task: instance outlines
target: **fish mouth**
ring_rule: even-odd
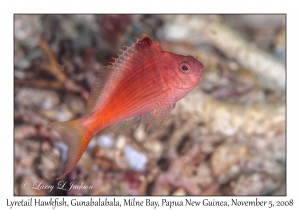
[[[194,71],[190,72],[190,74],[196,75],[200,75],[198,74],[202,75],[204,71],[204,66],[199,60],[196,64]]]

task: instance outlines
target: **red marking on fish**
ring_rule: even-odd
[[[142,121],[146,115],[150,115],[147,131],[154,123],[160,126],[166,121],[176,102],[185,96],[196,87],[203,73],[204,69],[203,64],[192,56],[183,56],[162,50],[158,42],[154,42],[145,34],[143,39],[139,40],[130,47],[125,47],[127,48],[111,65],[100,70],[94,83],[87,104],[87,116],[81,119],[65,122],[53,122],[48,125],[54,129],[65,139],[69,146],[68,153],[68,159],[66,165],[66,169],[62,175],[57,178],[58,180],[68,174],[75,167],[93,136],[99,131],[104,128],[117,123],[122,126],[138,126]]]

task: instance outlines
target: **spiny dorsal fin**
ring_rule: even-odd
[[[87,102],[87,109],[86,107],[87,114],[91,114],[98,107],[99,103],[105,102],[105,99],[109,96],[120,79],[127,73],[134,71],[136,65],[146,60],[145,58],[152,56],[158,55],[163,52],[160,46],[157,42],[153,42],[147,35],[143,34],[144,38],[140,40],[139,38],[136,43],[133,43],[131,47],[126,47],[127,49],[122,51],[122,53],[118,58],[114,58],[115,61],[111,63],[108,67],[101,68],[97,75],[90,94],[89,98]]]
[[[133,43],[131,47],[125,46],[127,50],[122,50],[122,54],[118,56],[112,64],[111,67],[117,69],[121,66],[123,67],[125,65],[129,63],[133,64],[138,62],[144,59],[144,58],[158,54],[162,52],[162,50],[158,42],[154,42],[145,34],[143,34],[144,38],[142,39],[137,39],[137,43]]]

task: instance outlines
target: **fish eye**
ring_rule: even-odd
[[[182,63],[180,66],[180,70],[184,72],[184,73],[188,73],[190,70],[191,69],[189,64],[185,63]]]

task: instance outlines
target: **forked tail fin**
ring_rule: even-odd
[[[68,155],[67,159],[66,168],[63,174],[56,179],[60,179],[62,178],[70,172],[76,165],[77,164],[86,148],[92,137],[92,134],[87,131],[89,130],[85,130],[83,126],[81,124],[81,120],[73,120],[75,121],[61,122],[52,122],[48,124],[49,126],[58,132],[67,143],[68,145]]]

